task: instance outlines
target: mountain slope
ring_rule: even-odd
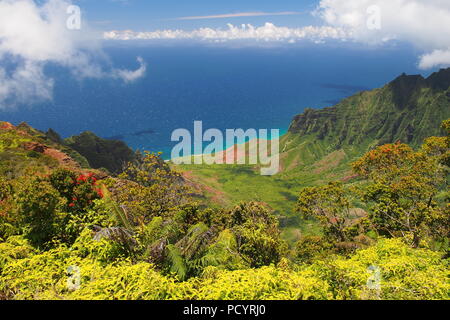
[[[365,91],[343,100],[335,106],[319,110],[309,109],[294,118],[287,134],[282,140],[283,164],[284,169],[292,168],[297,165],[310,164],[337,150],[344,150],[347,155],[363,153],[373,146],[399,141],[418,147],[427,136],[440,135],[439,127],[442,121],[450,117],[450,68],[440,70],[426,79],[419,75],[410,76],[403,74],[385,86],[371,91]]]
[[[31,127],[25,123],[21,123],[17,127],[7,122],[0,122],[0,173],[5,176],[12,178],[25,174],[26,170],[31,167],[38,168],[42,173],[54,168],[63,167],[77,171],[81,171],[85,168],[89,167],[87,160],[74,150],[51,139],[44,133]]]
[[[301,187],[323,184],[335,180],[351,182],[354,177],[349,164],[377,145],[399,141],[418,147],[426,137],[440,135],[440,125],[443,120],[450,118],[450,68],[433,74],[426,79],[421,76],[408,76],[404,74],[381,88],[362,92],[343,100],[335,106],[319,110],[309,109],[294,118],[287,134],[282,137],[280,142],[281,162],[281,171],[278,175],[270,177],[261,176],[258,168],[252,166],[198,165],[185,165],[179,167],[193,182],[205,187],[207,199],[220,205],[230,205],[238,201],[256,200],[267,203],[271,207],[282,217],[281,223],[285,228],[286,238],[294,238],[298,227],[304,232],[314,227],[299,220],[293,209]]]
[[[86,158],[88,160],[90,167],[97,169],[105,168],[112,173],[120,173],[126,163],[136,161],[136,155],[133,150],[128,147],[124,142],[117,140],[102,139],[91,132],[84,132],[77,136],[73,136],[64,140],[64,144],[76,151]]]

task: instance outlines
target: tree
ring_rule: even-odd
[[[27,233],[28,238],[34,245],[41,246],[52,239],[56,234],[57,228],[56,226],[58,217],[57,212],[62,200],[58,192],[54,189],[50,183],[40,178],[32,178],[17,185],[14,196],[15,208],[15,213],[19,218],[20,224],[26,229],[30,229]]]
[[[354,171],[370,181],[363,191],[363,198],[370,206],[369,218],[378,232],[384,235],[409,237],[413,246],[417,247],[422,239],[433,232],[430,228],[435,222],[443,219],[443,211],[435,201],[436,194],[446,185],[446,169],[442,162],[442,156],[446,151],[439,138],[429,138],[420,151],[415,151],[407,145],[399,143],[383,145],[369,152],[353,164]]]
[[[171,170],[167,163],[162,160],[159,155],[147,152],[141,163],[129,163],[125,170],[119,177],[120,179],[113,188],[112,192],[116,201],[121,204],[137,223],[149,223],[153,217],[166,215],[174,212],[181,206],[192,202],[189,193],[189,189],[182,177],[178,172]]]
[[[295,257],[297,262],[304,263],[312,263],[316,259],[322,259],[329,255],[333,253],[333,246],[326,238],[318,236],[305,236],[300,239],[296,244],[295,251]]]
[[[285,244],[281,239],[277,220],[270,211],[261,204],[254,202],[248,203],[242,203],[238,205],[229,212],[231,219],[228,225],[236,236],[238,252],[246,263],[247,262],[251,267],[259,267],[279,263],[285,249]]]
[[[319,220],[324,230],[325,235],[334,241],[342,242],[350,240],[346,230],[352,223],[352,219],[350,201],[341,183],[336,182],[332,182],[326,185],[317,187],[310,187],[302,189],[297,202],[296,211],[300,213],[304,218],[314,218]]]

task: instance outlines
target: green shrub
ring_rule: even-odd
[[[144,262],[134,263],[120,255],[112,242],[94,242],[87,229],[71,249],[64,245],[43,253],[37,253],[20,238],[12,238],[5,244],[0,244],[0,253],[3,268],[0,277],[0,294],[13,299],[121,299],[164,299],[203,300],[207,299],[248,300],[282,299],[286,300],[309,299],[450,299],[449,267],[448,261],[442,260],[440,254],[426,249],[413,249],[398,239],[381,240],[375,246],[359,251],[349,259],[340,257],[333,260],[317,262],[296,271],[284,265],[230,271],[211,266],[206,268],[201,276],[180,283],[174,278],[162,275],[156,271],[152,264]],[[80,288],[72,288],[67,284],[73,276],[73,269],[80,271]],[[377,269],[381,272],[379,278],[375,277]]]
[[[397,300],[450,299],[450,270],[448,260],[442,260],[442,253],[424,249],[412,249],[400,239],[386,239],[367,249],[357,251],[350,259],[340,258],[330,262],[318,262],[311,268],[321,273],[321,278],[328,282],[335,299],[393,299]],[[378,285],[368,285],[373,280],[379,280]]]
[[[325,238],[318,236],[307,236],[301,238],[296,244],[295,253],[295,257],[298,262],[303,263],[310,263],[317,259],[324,258],[328,255],[333,254],[333,244],[329,243]]]
[[[60,205],[62,200],[58,192],[54,189],[50,183],[40,178],[28,178],[21,183],[17,184],[14,196],[15,210],[21,225],[27,229],[27,236],[34,245],[40,246],[51,240],[55,235],[57,228],[57,210]]]
[[[287,247],[281,238],[278,226],[278,222],[273,214],[261,204],[254,202],[249,203],[242,203],[231,210],[230,214],[231,218],[230,226],[235,235],[237,240],[238,250],[244,260],[252,267],[257,267],[266,266],[272,264],[278,264]]]

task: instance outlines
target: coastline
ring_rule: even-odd
[[[226,146],[226,147],[219,150],[216,152],[218,153],[224,157],[235,148],[244,144],[249,144],[255,140],[257,145],[260,139],[256,138],[257,139],[246,140],[245,142],[237,143],[236,143],[231,146]],[[198,154],[192,153],[189,157],[193,159],[196,157],[210,156],[214,153],[205,153],[201,152],[203,153],[196,153]],[[285,135],[288,133],[288,128],[282,128],[284,129],[279,129],[280,133],[278,138],[280,139]],[[182,157],[172,158],[171,157],[170,153],[168,158],[163,156],[164,161],[168,162],[172,162],[175,159],[184,158],[186,157]],[[263,139],[269,141],[273,140],[272,136],[268,139]],[[237,154],[237,158],[241,157],[243,155]],[[204,144],[207,145],[211,142]],[[247,148],[244,149],[247,151]]]

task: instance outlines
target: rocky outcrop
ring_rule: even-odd
[[[79,169],[81,166],[68,155],[63,152],[40,143],[34,142],[29,142],[24,144],[25,150],[29,151],[33,151],[39,153],[44,154],[58,161],[59,164],[64,167],[68,167],[74,169]]]
[[[8,122],[0,122],[0,130],[11,130],[15,129],[15,126]]]

